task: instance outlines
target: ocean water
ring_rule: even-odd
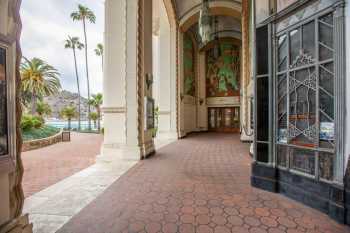
[[[62,129],[67,129],[68,127],[68,121],[46,121],[46,123],[47,125]],[[88,121],[81,121],[81,129],[83,130],[87,130],[88,128]],[[71,130],[78,129],[78,121],[71,121]],[[96,127],[93,122],[91,122],[91,126],[92,130],[97,130],[97,125],[96,123]],[[101,128],[103,127],[103,123],[101,120]]]

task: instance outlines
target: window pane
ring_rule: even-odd
[[[292,169],[305,173],[313,175],[315,174],[315,153],[311,151],[307,150],[294,148],[290,148],[290,152],[291,166]]]
[[[300,29],[295,29],[289,33],[290,37],[290,64],[295,64],[297,58],[300,53],[301,45],[301,36]]]
[[[289,135],[291,139],[291,143],[294,144],[304,146],[313,147],[316,142],[316,84],[316,80],[315,67],[304,69],[296,71],[290,73],[289,102],[290,107],[289,126]]]
[[[320,110],[324,117],[332,121],[334,118],[334,99],[332,95],[325,91],[320,88],[319,93],[319,100]]]
[[[320,61],[321,61],[334,58],[333,57],[334,50],[333,41],[333,16],[334,15],[330,14],[319,19],[319,57]]]
[[[214,108],[210,108],[209,112],[209,116],[210,128],[216,128],[216,123],[215,118],[216,112]]]
[[[268,144],[262,143],[257,143],[257,161],[261,162],[268,163]]]
[[[321,43],[328,47],[333,48],[333,25],[326,21],[328,20],[322,20],[322,18],[321,17],[319,24],[319,38]],[[332,23],[332,22],[333,21],[329,22]]]
[[[8,140],[7,109],[7,95],[6,64],[6,50],[2,48],[0,48],[0,156],[8,154]]]
[[[320,152],[319,157],[319,173],[321,178],[328,180],[332,180],[333,178],[333,172],[334,156],[333,154]]]
[[[334,77],[333,62],[330,63],[321,65],[320,66],[320,70],[319,86],[331,95],[334,96]]]
[[[240,108],[236,107],[235,109],[234,107],[234,111],[233,126],[235,128],[240,128]]]
[[[225,127],[226,127],[230,128],[232,125],[232,115],[233,113],[231,108],[225,108]]]
[[[278,141],[281,143],[287,143],[287,79],[286,74],[284,74],[278,76],[278,87],[277,85],[278,91],[277,89],[278,97]]]
[[[259,28],[256,30],[257,52],[256,50],[257,62],[257,74],[260,75],[268,74],[268,27],[266,26],[264,26]]]
[[[257,99],[256,97],[257,103],[257,139],[260,141],[268,141],[269,119],[269,94],[268,77],[263,77],[265,78],[258,78],[257,81]]]
[[[303,46],[303,53],[308,55],[309,56],[313,59],[315,58],[315,25],[314,21],[311,22],[303,26],[303,36],[302,34],[303,40],[302,38]]]
[[[283,71],[286,70],[287,66],[287,52],[288,54],[287,47],[287,36],[285,35],[283,35],[278,38],[278,69],[279,71]]]

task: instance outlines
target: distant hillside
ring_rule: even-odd
[[[44,102],[48,103],[51,107],[52,109],[52,113],[51,117],[56,118],[60,118],[60,113],[63,108],[67,106],[71,105],[75,106],[78,111],[78,99],[79,95],[76,93],[74,93],[64,90],[58,94],[53,96],[47,97],[44,98]],[[87,118],[88,102],[87,98],[81,97],[81,115],[83,120]]]

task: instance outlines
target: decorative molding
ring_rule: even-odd
[[[251,72],[250,69],[251,68],[250,61],[250,40],[249,29],[250,13],[249,9],[250,9],[248,0],[242,0],[242,49],[241,53],[242,59],[241,58],[242,64],[241,63],[242,71],[242,79],[243,97],[242,103],[243,115],[241,124],[244,125],[250,125],[250,119],[249,115],[253,113],[249,113],[249,101],[248,90],[250,83]]]
[[[171,113],[171,111],[159,111],[159,113],[157,114],[162,115],[170,115]]]
[[[138,122],[137,120],[138,126],[138,143],[139,145],[143,145],[144,138],[143,125],[143,100],[144,94],[143,90],[144,78],[144,62],[143,64],[144,58],[144,8],[145,0],[137,0],[138,4],[137,27],[137,88],[136,86],[137,92],[137,110],[138,118],[137,116]],[[143,155],[144,151],[140,148],[141,157],[143,158],[144,154]]]
[[[206,104],[209,106],[240,106],[241,103],[239,95],[234,97],[211,97],[206,99]]]
[[[179,54],[180,56],[179,49],[179,28],[179,24],[177,21],[176,26],[176,119],[177,133],[179,136],[179,138],[181,134],[180,115],[180,105],[182,101],[180,90],[180,82],[181,76],[179,70]]]
[[[16,64],[16,76],[15,74],[16,82],[16,131],[16,152],[16,171],[10,174],[9,173],[10,185],[11,183],[10,192],[10,215],[11,219],[16,219],[21,216],[24,202],[24,195],[22,187],[22,181],[24,170],[21,155],[22,139],[20,125],[21,117],[22,113],[20,97],[20,84],[21,78],[19,69],[22,56],[20,45],[20,37],[22,26],[20,15],[20,10],[21,0],[11,1],[9,2],[13,4],[9,9],[13,11],[8,15],[12,15],[13,17],[15,28],[13,31],[16,39],[15,43],[16,47],[16,54],[15,58]]]
[[[29,219],[28,214],[25,215],[20,217],[13,220],[6,225],[1,228],[0,231],[2,233],[31,233],[32,231],[33,225],[29,223]]]
[[[225,15],[233,17],[237,19],[240,19],[242,10],[241,3],[236,1],[224,1],[220,0],[222,1],[217,1],[209,2],[209,7],[212,14],[217,15]],[[200,3],[191,8],[185,12],[180,16],[179,17],[179,23],[180,27],[183,32],[189,30],[187,29],[196,22],[198,21],[200,9],[201,7],[201,3]]]
[[[334,63],[335,65],[334,70],[335,78],[334,82],[335,92],[335,111],[336,115],[335,120],[336,151],[336,157],[335,166],[336,170],[335,175],[335,181],[338,183],[343,184],[343,180],[345,172],[344,170],[345,156],[345,128],[344,128],[346,116],[345,117],[346,93],[346,82],[345,84],[346,76],[346,69],[345,32],[345,23],[344,4],[338,6],[335,10],[334,15],[334,34],[338,36],[336,36],[334,42],[335,53]]]
[[[126,113],[127,110],[126,107],[102,107],[101,110],[104,113]]]

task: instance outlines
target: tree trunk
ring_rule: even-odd
[[[100,107],[97,107],[98,120],[97,124],[98,122],[98,132],[101,132],[101,111]]]
[[[75,48],[73,48],[74,60],[75,64],[75,68],[77,83],[78,97],[78,131],[82,130],[81,129],[81,96],[80,89],[79,78],[77,66],[77,62]]]
[[[68,129],[70,132],[71,128],[71,119],[68,119]]]
[[[83,25],[85,41],[85,54],[86,66],[87,84],[88,97],[88,101],[90,101],[90,90],[89,77],[88,60],[88,45],[87,40],[86,27],[86,23],[84,18],[83,21]],[[88,117],[88,129],[91,130],[91,119]],[[91,107],[92,106],[88,105],[88,115],[89,117],[91,112]]]
[[[36,95],[34,90],[31,97],[32,106],[31,107],[31,114],[34,115],[36,114]]]

